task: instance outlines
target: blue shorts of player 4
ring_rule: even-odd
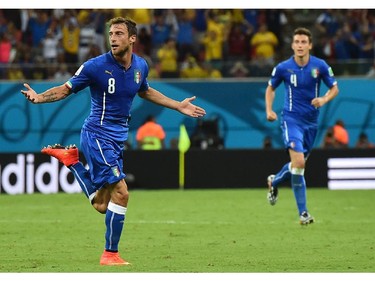
[[[82,128],[81,133],[80,147],[84,155],[89,167],[89,171],[93,187],[93,189],[98,190],[106,184],[111,184],[117,182],[126,177],[125,173],[123,171],[123,158],[124,142],[116,142],[112,140],[103,138],[95,133]]]
[[[316,120],[304,119],[297,116],[292,116],[288,114],[282,114],[281,121],[281,127],[283,134],[283,139],[285,148],[289,149],[293,149],[294,151],[304,153],[305,157],[309,155],[312,149],[317,135],[318,127]]]

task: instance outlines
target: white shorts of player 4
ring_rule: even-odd
[[[268,201],[272,206],[276,204],[278,197],[278,189],[272,186],[272,181],[273,181],[275,177],[276,176],[272,174],[267,177],[267,182],[269,191],[268,191],[267,195],[267,199]]]

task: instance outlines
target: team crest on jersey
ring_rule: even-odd
[[[118,166],[114,166],[116,167],[112,167],[112,171],[114,176],[117,177],[121,176],[120,175],[120,172]]]
[[[313,78],[317,78],[319,74],[319,70],[315,68],[313,69],[312,69],[311,73]]]
[[[139,84],[141,80],[141,71],[137,69],[135,69],[134,72],[134,79],[135,83]]]

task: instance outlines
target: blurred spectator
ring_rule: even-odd
[[[68,71],[68,67],[67,64],[63,63],[61,63],[58,68],[56,72],[54,74],[53,80],[58,81],[64,82],[69,80],[72,76],[72,74]]]
[[[181,66],[180,75],[181,78],[204,78],[206,77],[206,73],[204,69],[197,63],[196,59],[192,56],[188,56]]]
[[[278,40],[276,36],[273,32],[269,31],[267,24],[264,23],[260,25],[259,30],[255,33],[250,42],[252,49],[252,58],[256,60],[261,60],[267,65],[272,65],[276,62],[274,61],[275,53],[275,47],[279,44]]]
[[[178,54],[178,61],[182,61],[188,53],[195,55],[196,51],[194,47],[193,34],[193,25],[192,20],[188,17],[190,16],[186,10],[182,10],[178,15],[177,19],[178,21],[178,30],[177,34],[176,39]]]
[[[25,77],[22,70],[18,65],[14,65],[13,67],[8,69],[8,79],[12,81],[24,81],[25,79]]]
[[[8,37],[7,33],[0,33],[0,64],[6,64],[10,62],[11,53],[12,47],[11,43]]]
[[[240,78],[244,77],[248,77],[249,75],[249,71],[247,67],[246,67],[242,61],[236,61],[233,66],[229,69],[229,76],[232,77]]]
[[[153,78],[160,78],[159,72],[156,68],[150,56],[144,53],[143,49],[138,49],[137,52],[137,54],[145,59],[149,67],[149,71],[148,78],[152,79]]]
[[[196,9],[195,12],[194,17],[192,21],[194,31],[193,35],[194,45],[199,45],[206,32],[207,28],[207,18],[208,10],[204,9]]]
[[[94,38],[95,45],[97,45],[100,51],[100,53],[104,53],[107,52],[107,48],[106,43],[107,42],[106,23],[112,16],[112,13],[110,9],[94,9],[92,12],[92,16],[93,24],[95,31],[95,40]]]
[[[273,147],[272,140],[270,136],[266,136],[263,140],[263,149],[272,149]]]
[[[202,40],[203,46],[204,44],[205,56],[205,60],[206,62],[210,62],[215,68],[221,71],[222,66],[223,54],[223,38],[217,31],[213,30],[208,30],[205,36]]]
[[[138,34],[137,39],[135,43],[135,50],[133,50],[137,53],[142,52],[142,53],[148,55],[146,56],[151,56],[152,43],[152,39],[150,34],[148,30],[144,27],[141,27],[138,32]]]
[[[240,59],[245,59],[247,56],[249,48],[249,38],[248,36],[250,32],[251,32],[249,28],[241,23],[234,23],[232,26],[228,36],[228,58],[229,60]]]
[[[153,9],[148,9],[136,8],[138,9],[133,9],[129,10],[129,17],[133,19],[137,24],[137,25],[138,30],[145,29],[149,35],[151,31],[151,25],[153,18]]]
[[[165,148],[165,143],[164,143],[166,135],[164,130],[162,126],[156,122],[155,116],[149,115],[146,119],[143,125],[138,128],[136,135],[137,144],[139,149],[148,150],[159,150]]]
[[[211,63],[207,62],[206,62],[204,63],[203,64],[203,69],[206,73],[206,78],[217,79],[218,79],[222,78],[222,74],[219,70],[214,68]]]
[[[179,28],[176,13],[175,15],[175,10],[171,9],[167,9],[162,11],[162,14],[165,19],[165,23],[172,28],[169,36],[170,37],[176,38]]]
[[[329,37],[334,37],[341,25],[340,14],[340,10],[330,9],[326,9],[316,18],[315,27],[318,31],[318,35],[326,35]]]
[[[13,46],[14,46],[19,43],[22,42],[22,32],[18,29],[17,28],[13,22],[8,22],[7,27],[7,31],[8,37],[12,45]]]
[[[336,146],[336,147],[341,148],[347,148],[349,143],[349,136],[344,124],[343,120],[339,119],[339,121],[338,119],[333,127],[333,135],[335,140]]]
[[[152,47],[151,58],[155,60],[156,56],[157,50],[161,48],[166,41],[171,37],[172,30],[171,26],[166,24],[164,16],[160,14],[156,14],[155,17],[155,21],[151,26],[151,31]]]
[[[101,54],[99,46],[95,44],[91,44],[88,51],[86,55],[85,61],[90,60],[88,59],[93,58],[100,55]]]
[[[95,23],[91,18],[92,16],[90,12],[86,10],[81,10],[78,15],[77,17],[80,28],[79,46],[78,55],[78,61],[79,63],[83,63],[87,57],[89,52],[92,45],[95,44],[96,33],[95,28]]]
[[[62,46],[63,46],[65,62],[68,63],[77,63],[78,61],[78,54],[80,35],[80,29],[76,20],[73,16],[65,20],[62,30]]]
[[[360,133],[359,137],[355,145],[355,148],[374,148],[375,146],[374,144],[370,142],[366,133],[362,132],[363,133]]]
[[[50,16],[47,12],[47,10],[35,10],[35,13],[31,14],[31,15],[28,21],[27,29],[27,33],[31,35],[31,40],[32,46],[33,48],[37,48],[39,47],[42,40],[42,39],[46,37],[47,31],[50,27],[51,21],[52,20]]]
[[[177,61],[178,57],[178,53],[176,47],[176,42],[173,38],[169,38],[162,47],[157,52],[157,57],[159,61],[160,65],[159,64],[160,77],[163,78],[176,78],[179,76],[178,69],[178,65]]]
[[[323,141],[321,147],[324,148],[336,148],[336,143],[333,132],[333,128],[331,127],[329,127],[326,132],[324,136]]]
[[[352,27],[347,23],[344,23],[342,28],[338,29],[335,38],[334,36],[335,41],[334,46],[334,58],[340,60],[345,60],[353,58],[358,58],[359,52],[359,43],[358,38],[354,35],[356,34],[352,31]]]
[[[0,79],[6,79],[7,77],[7,70],[5,66],[10,62],[12,46],[11,47],[11,42],[10,42],[6,33],[0,33]]]
[[[41,44],[43,49],[43,53],[42,54],[45,61],[45,62],[50,63],[56,63],[57,61],[58,53],[59,39],[55,33],[50,29],[48,29],[47,32],[46,37],[42,39]]]
[[[282,9],[268,9],[265,13],[265,20],[269,30],[270,31],[274,34],[275,34],[278,40],[277,48],[277,52],[274,54],[279,56],[278,60],[283,58],[284,42],[284,36],[283,38],[284,31],[284,27],[288,24],[288,20],[285,13]]]

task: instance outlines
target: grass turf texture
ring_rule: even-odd
[[[288,273],[297,272],[348,273],[375,272],[375,222],[373,215],[375,196],[375,190],[341,191],[330,191],[326,189],[308,189],[308,208],[317,221],[310,226],[300,226],[292,190],[287,188],[280,189],[278,203],[271,207],[266,200],[267,190],[263,189],[189,190],[131,191],[125,225],[119,249],[122,257],[131,262],[131,266],[104,267],[99,265],[99,259],[104,247],[104,217],[92,208],[83,194],[66,194],[0,195],[0,272],[53,272],[82,272],[189,273],[250,273],[275,272]]]

